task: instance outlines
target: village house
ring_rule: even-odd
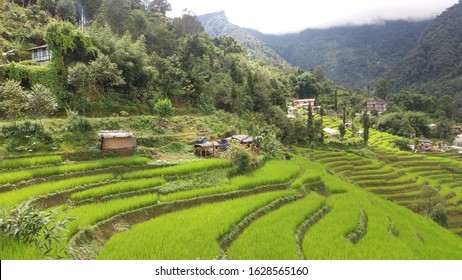
[[[432,151],[433,147],[433,142],[430,140],[426,138],[421,138],[420,140],[419,138],[419,143],[415,146],[416,151]]]
[[[101,150],[111,151],[124,150],[134,150],[137,146],[137,141],[132,132],[116,130],[101,130],[98,134],[100,138],[100,146]]]
[[[290,119],[296,119],[296,118],[298,114],[298,109],[292,106],[288,106],[287,108],[288,112],[287,117]]]
[[[340,134],[339,130],[337,130],[330,128],[323,128],[323,130],[326,136],[333,138],[340,138]]]
[[[454,146],[458,147],[462,147],[462,134],[461,134],[457,136],[454,141]]]
[[[378,98],[369,98],[367,101],[367,108],[368,112],[372,112],[370,111],[375,110],[379,112],[380,113],[384,113],[387,109],[387,104],[385,100]]]
[[[46,44],[45,45],[41,45],[33,48],[28,49],[28,51],[31,51],[32,60],[36,62],[40,65],[42,65],[46,64],[50,61],[51,61],[52,56],[51,52]]]
[[[315,99],[299,99],[293,101],[293,107],[298,108],[302,108],[306,110],[308,110],[308,107],[311,107],[312,112],[320,113],[319,112],[322,106],[315,106]]]

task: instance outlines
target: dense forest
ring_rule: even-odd
[[[407,21],[384,21],[383,23],[363,26],[344,26],[325,29],[307,29],[300,33],[280,35],[268,35],[255,31],[251,31],[255,36],[267,44],[286,60],[293,65],[308,71],[317,66],[321,66],[335,83],[350,87],[357,87],[361,88],[372,85],[374,81],[387,72],[391,67],[402,59],[415,45],[424,29],[430,21],[411,22]]]
[[[1,10],[2,65],[0,69],[0,79],[2,83],[12,80],[19,82],[22,90],[33,91],[35,84],[40,84],[56,95],[59,111],[69,109],[88,116],[110,115],[124,111],[130,114],[151,113],[155,102],[167,98],[179,112],[184,111],[200,113],[206,113],[216,109],[241,113],[257,111],[269,116],[273,106],[285,111],[285,99],[297,84],[298,77],[301,73],[292,68],[273,68],[260,61],[251,61],[242,47],[231,37],[224,36],[212,38],[205,33],[203,27],[194,14],[186,13],[181,17],[172,19],[165,17],[171,5],[163,0],[147,1],[117,0],[87,1],[60,0],[56,1],[2,1]],[[53,56],[52,62],[45,66],[39,66],[29,59],[31,55],[28,49],[44,43],[52,50]],[[2,116],[8,116],[9,112],[3,107]],[[5,87],[15,86],[10,81]],[[18,111],[26,112],[25,106]]]
[[[435,19],[431,23],[425,30],[416,45],[399,64],[396,65],[386,76],[394,88],[409,88],[427,94],[433,94],[439,96],[446,94],[451,95],[457,99],[459,108],[462,104],[462,31],[460,27],[462,24],[462,2],[451,7]]]
[[[381,78],[386,79],[393,90],[398,91],[402,89],[413,90],[421,93],[439,96],[447,94],[460,100],[461,82],[460,59],[462,35],[459,27],[462,23],[461,11],[462,7],[460,3],[449,8],[435,19],[419,21],[385,21],[374,24],[358,26],[342,26],[325,29],[307,29],[299,33],[276,35],[264,34],[255,30],[241,28],[230,23],[223,12],[210,14],[199,17],[208,33],[215,36],[225,34],[234,37],[251,53],[255,53],[267,59],[275,58],[271,52],[267,52],[266,48],[270,48],[289,63],[308,72],[318,66],[324,69],[328,77],[338,84],[348,87],[373,87],[374,83]]]

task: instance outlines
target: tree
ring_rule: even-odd
[[[173,110],[172,104],[170,100],[167,98],[165,99],[160,99],[155,103],[154,108],[155,112],[162,118],[166,118],[170,116],[172,114]]]
[[[313,142],[315,137],[314,128],[314,119],[311,106],[308,106],[308,110],[307,125],[307,132],[308,140],[309,142]]]
[[[56,11],[59,16],[60,17],[64,20],[68,20],[72,22],[75,22],[76,12],[75,2],[72,0],[59,0],[56,7]]]
[[[324,132],[323,128],[324,130],[323,121],[323,117],[325,114],[324,109],[322,106],[320,110],[321,123],[320,138],[320,142],[323,143],[324,141]]]
[[[148,57],[146,51],[145,37],[142,35],[134,42],[133,42],[129,33],[127,33],[117,41],[115,52],[110,55],[110,60],[116,64],[118,69],[122,71],[121,73],[124,78],[127,91],[130,91],[135,88],[145,87],[151,82],[152,72],[153,71],[147,64]]]
[[[380,98],[385,100],[387,97],[389,93],[389,85],[387,80],[382,78],[383,79],[380,79],[376,82],[375,87],[376,95]]]
[[[149,12],[159,12],[163,14],[165,16],[167,12],[171,11],[171,4],[166,0],[153,0],[148,4],[147,8]]]
[[[105,55],[101,55],[95,60],[90,63],[89,68],[90,66],[90,71],[96,82],[100,87],[102,93],[104,93],[107,87],[114,86],[119,86],[125,84],[125,82],[122,76],[122,71],[118,69],[116,64],[111,62],[109,58]]]
[[[28,102],[26,93],[18,81],[8,80],[2,85],[0,85],[0,112],[8,118],[10,118],[15,121],[22,115],[24,111],[28,106]]]
[[[123,34],[124,31],[129,18],[129,13],[126,11],[130,11],[132,2],[131,0],[104,0],[101,6],[100,11],[101,15],[104,19],[111,27],[114,32],[119,35]]]
[[[366,110],[365,110],[363,114],[363,138],[364,142],[366,145],[368,144],[369,136],[370,120]]]
[[[75,28],[70,22],[52,21],[46,27],[45,39],[49,48],[53,54],[53,60],[59,62],[62,67],[66,66],[73,61],[82,61],[86,62],[95,58],[96,56],[96,51],[94,48],[90,38],[80,30]]]
[[[319,95],[320,91],[320,87],[318,83],[312,73],[308,72],[303,73],[297,77],[295,87],[295,91],[298,95],[299,98],[311,98],[316,97]]]
[[[341,139],[343,139],[346,133],[346,127],[344,123],[340,123],[338,128],[339,130],[340,135]]]
[[[177,32],[183,35],[185,35],[197,33],[201,33],[205,32],[205,30],[203,26],[196,16],[189,12],[183,14],[181,18],[177,17],[173,19],[172,24]]]
[[[68,69],[68,84],[76,89],[78,93],[84,96],[87,92],[91,85],[93,85],[95,81],[89,66],[80,62]]]
[[[32,87],[32,90],[30,94],[28,94],[28,107],[31,114],[37,117],[41,118],[46,116],[51,113],[52,113],[58,109],[58,104],[55,97],[51,91],[41,84],[37,84]]]
[[[338,111],[338,93],[336,89],[334,92],[334,110],[336,114]]]

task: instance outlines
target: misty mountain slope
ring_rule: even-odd
[[[225,13],[223,12],[212,13],[197,17],[201,22],[206,30],[207,33],[213,36],[222,36],[224,35],[232,37],[240,43],[247,51],[251,59],[264,61],[266,64],[277,67],[286,67],[290,65],[274,51],[259,40],[247,30],[236,25],[230,23],[226,17]]]
[[[300,33],[281,35],[268,35],[255,31],[251,31],[253,35],[264,42],[291,64],[305,70],[310,70],[317,66],[321,66],[325,71],[330,79],[339,84],[346,86],[363,87],[371,84],[390,69],[408,53],[414,47],[425,28],[429,25],[430,21],[411,22],[402,21],[386,21],[381,24],[373,25],[336,27],[327,29],[308,29]]]
[[[387,74],[387,76],[394,88],[410,88],[420,92],[438,95],[447,94],[453,95],[462,92],[462,4],[460,3],[449,8],[434,20],[423,33],[416,45],[400,63]]]

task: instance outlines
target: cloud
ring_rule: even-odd
[[[449,7],[455,4],[459,0],[384,0],[380,1],[360,0],[314,0],[287,0],[281,1],[265,0],[170,0],[175,15],[179,15],[185,7],[199,15],[224,9],[231,22],[243,27],[253,28],[266,33],[283,33],[300,31],[306,28],[322,28],[347,24],[363,24],[377,22],[378,19],[422,19],[435,17]]]

